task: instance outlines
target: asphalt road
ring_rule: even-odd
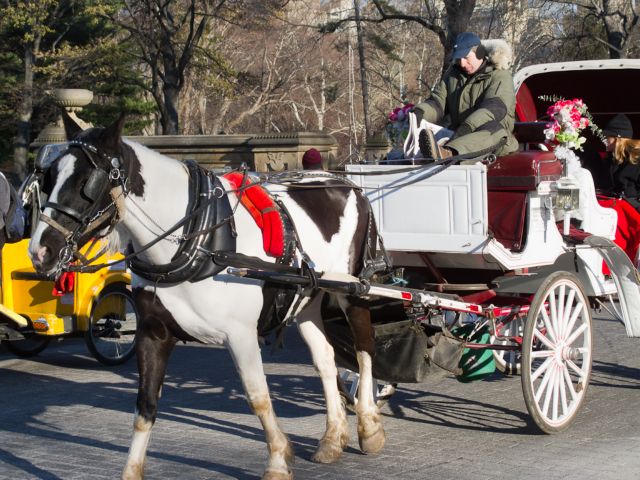
[[[627,339],[622,325],[596,314],[594,365],[587,401],[578,419],[567,432],[551,436],[540,434],[530,420],[523,400],[520,378],[497,375],[468,385],[446,378],[420,385],[401,385],[383,411],[388,443],[380,454],[364,456],[358,450],[354,415],[350,414],[351,442],[340,461],[332,465],[316,465],[309,460],[323,431],[325,419],[321,385],[310,363],[310,357],[294,327],[287,332],[285,349],[273,355],[267,346],[263,354],[276,410],[285,431],[290,435],[297,456],[294,472],[297,479],[541,479],[640,479],[640,339]],[[137,381],[135,360],[118,367],[103,367],[92,358],[81,339],[68,339],[51,345],[35,359],[18,359],[0,346],[0,479],[118,479],[126,458],[131,433]],[[148,479],[260,479],[266,457],[266,448],[258,419],[250,413],[228,352],[222,348],[179,344],[171,359],[149,451],[146,472]]]

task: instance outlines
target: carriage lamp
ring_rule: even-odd
[[[562,177],[557,182],[555,201],[555,208],[564,212],[564,216],[563,235],[569,235],[571,213],[578,210],[579,206],[579,185],[573,178],[567,177]]]

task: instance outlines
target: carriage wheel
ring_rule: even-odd
[[[592,329],[592,321],[590,305],[578,278],[573,274],[566,272],[555,272],[546,278],[534,296],[524,330],[522,358],[522,383],[525,401],[528,411],[539,428],[546,433],[554,433],[566,429],[574,420],[584,401],[591,371]]]
[[[494,359],[496,364],[496,368],[505,375],[516,375],[521,373],[521,360],[522,354],[521,350],[493,350]],[[523,335],[525,321],[522,317],[517,316],[505,324],[500,330],[500,335],[511,337]],[[490,342],[499,345],[512,345],[513,342],[497,339],[493,335]]]
[[[359,374],[350,370],[345,369],[338,377],[338,382],[339,392],[347,409],[355,413],[355,407],[358,401],[357,394],[359,383]],[[378,408],[382,408],[388,401],[391,396],[396,392],[397,383],[383,383],[374,378],[373,385],[374,399]]]
[[[90,351],[100,363],[111,366],[121,364],[129,360],[135,354],[135,338],[138,319],[138,314],[130,291],[125,284],[112,284],[103,290],[93,305],[90,321],[90,327],[85,335],[85,340]]]

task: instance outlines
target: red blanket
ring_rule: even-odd
[[[618,215],[616,233],[614,241],[618,246],[626,252],[635,266],[640,240],[640,213],[629,203],[623,199],[598,196],[598,201],[601,206],[615,209]],[[609,273],[607,270],[605,265],[605,273]]]
[[[265,189],[258,185],[254,185],[236,193],[243,205],[253,217],[258,227],[262,230],[264,251],[269,255],[273,257],[281,257],[284,252],[284,227],[282,219],[276,205],[271,197]],[[232,172],[224,175],[224,177],[236,190],[240,187],[244,179],[244,185],[249,185],[252,183],[251,179],[238,172]]]

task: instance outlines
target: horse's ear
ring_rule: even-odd
[[[79,133],[83,131],[83,129],[68,113],[65,108],[61,108],[62,115],[66,136],[68,140],[74,139]]]
[[[118,119],[114,123],[109,126],[105,128],[101,136],[101,140],[103,144],[104,149],[109,152],[115,152],[117,151],[125,121],[125,114],[121,113]]]

